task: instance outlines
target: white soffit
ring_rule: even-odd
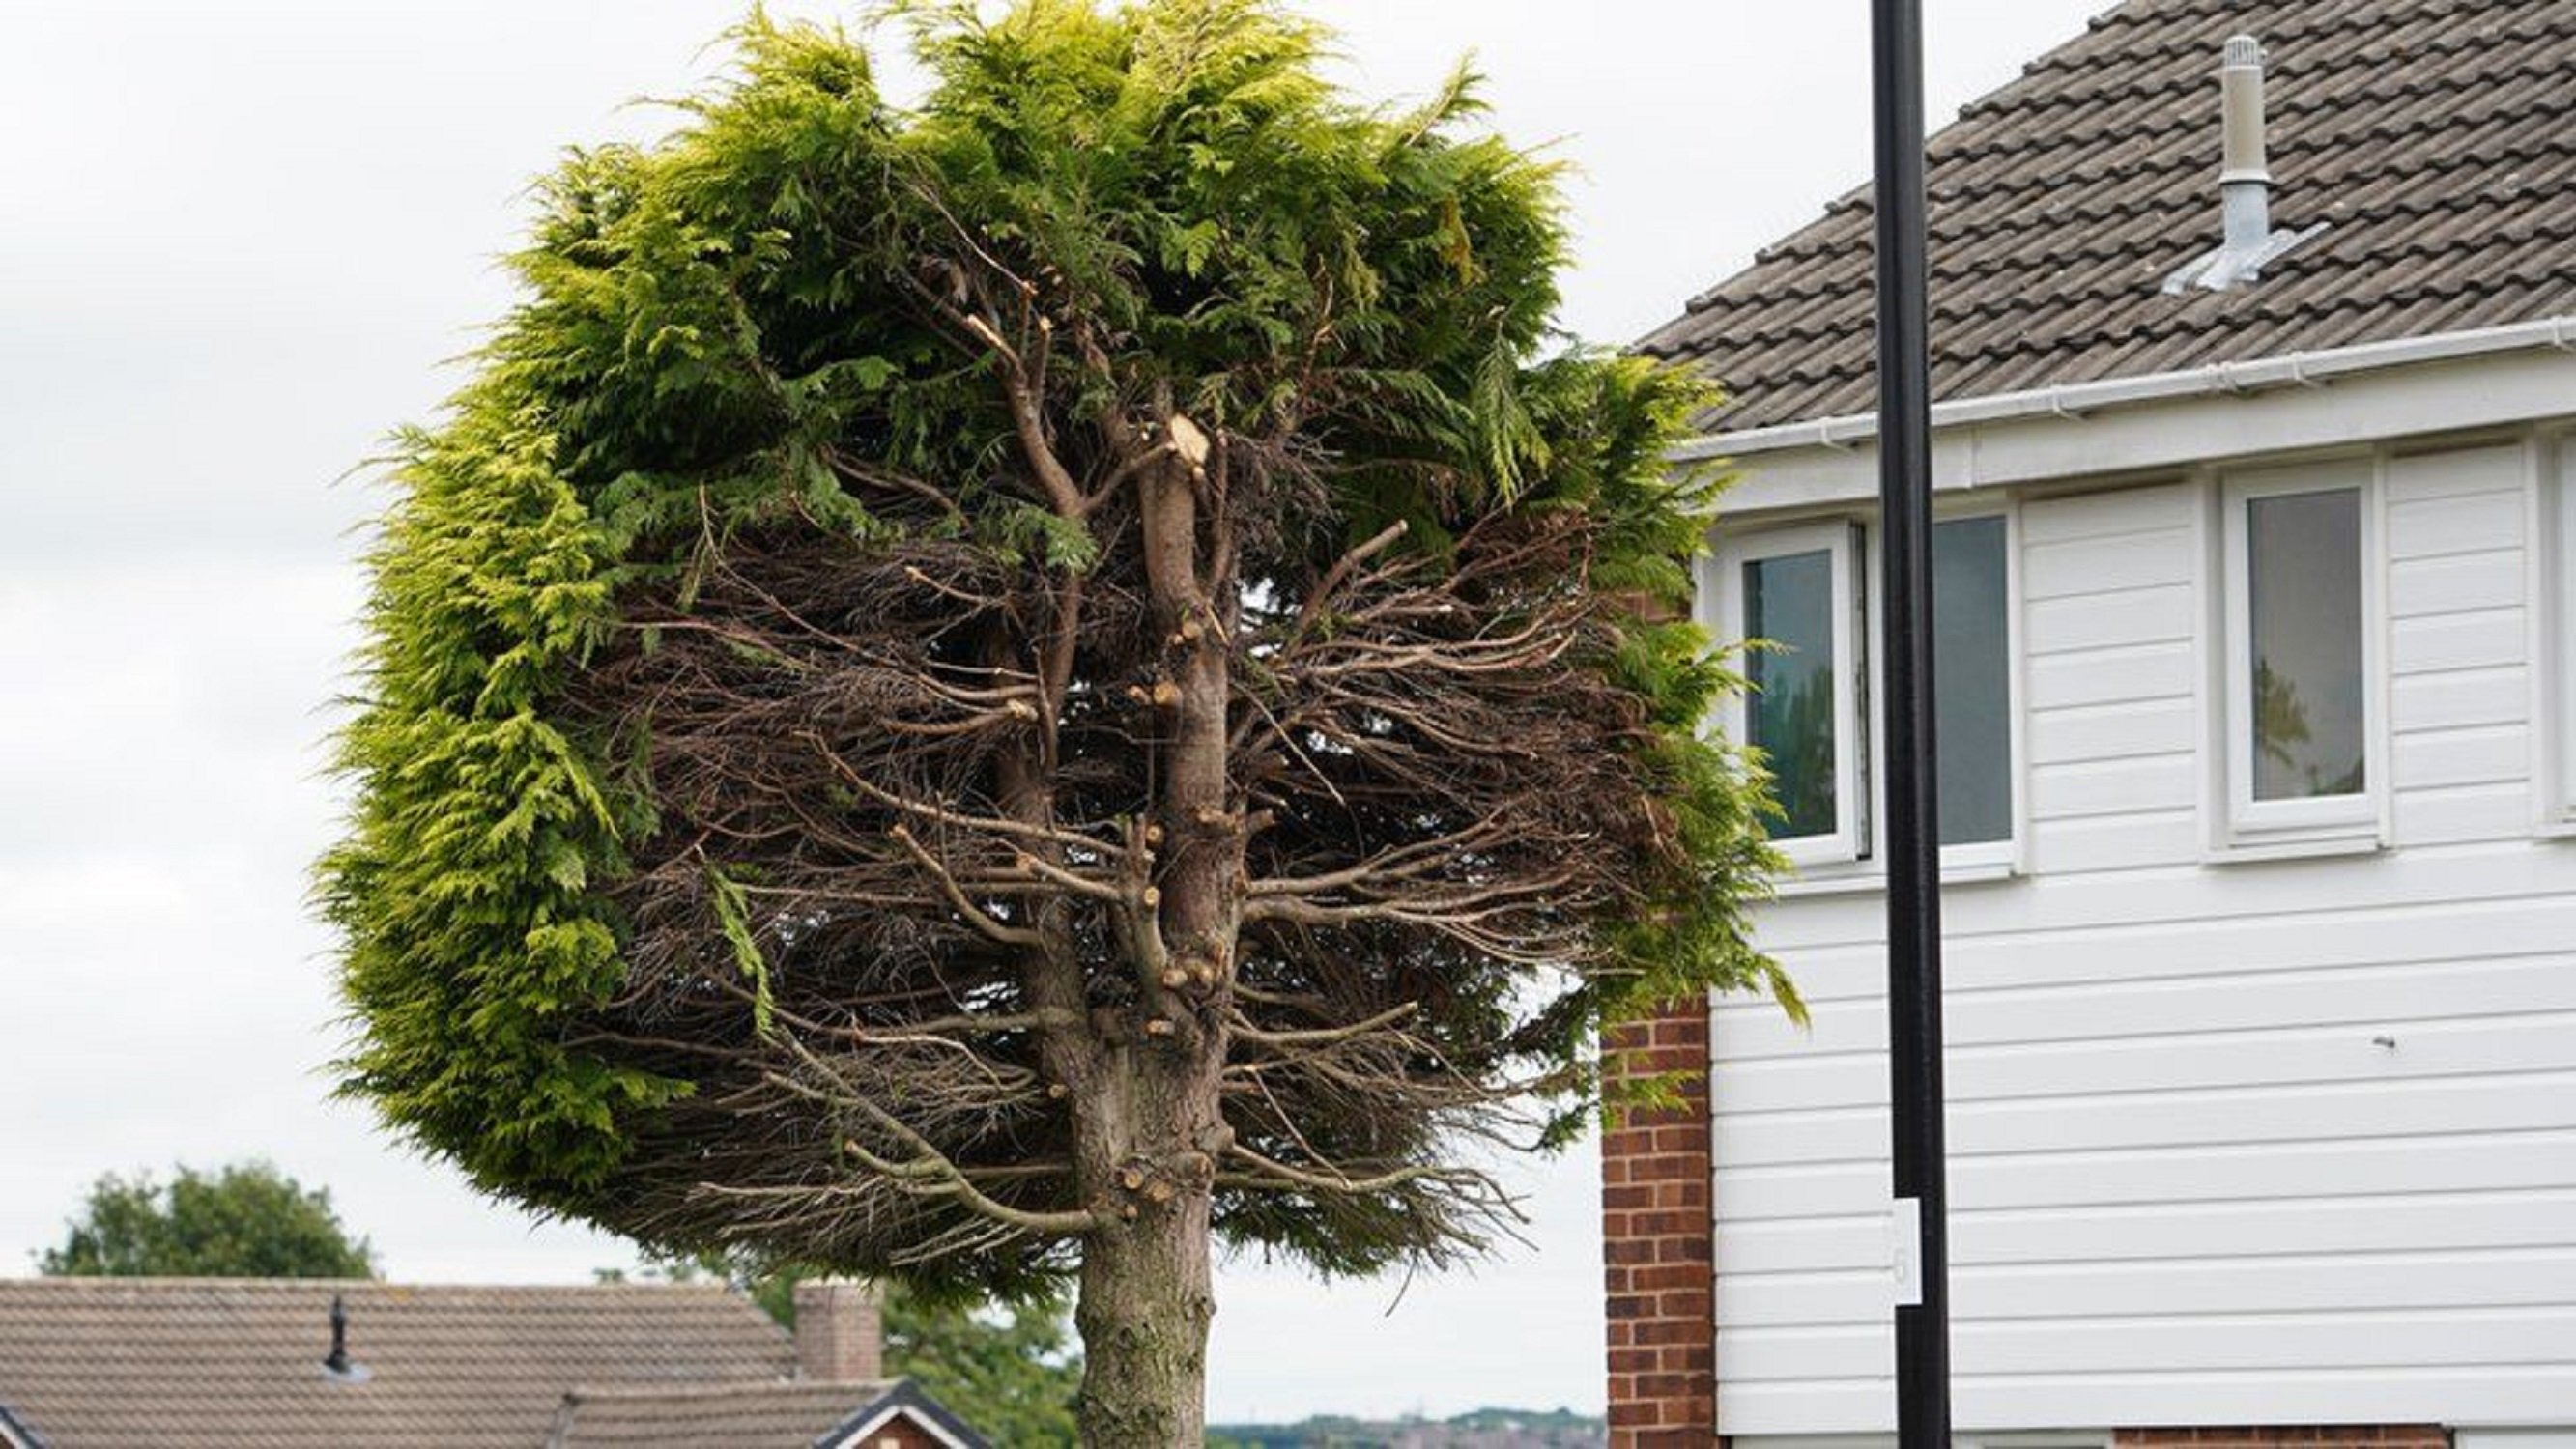
[[[2197,464],[2220,459],[2576,416],[2576,317],[2198,369],[1946,402],[1934,407],[1934,488],[1943,492]],[[1676,461],[1727,460],[1745,475],[1727,496],[1728,512],[1760,511],[1874,498],[1879,484],[1875,418],[1862,415],[1703,437],[1674,449]]]

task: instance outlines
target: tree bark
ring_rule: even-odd
[[[1209,478],[1200,458],[1177,451],[1140,478],[1141,519],[1152,625],[1163,637],[1158,680],[1146,696],[1162,714],[1155,829],[1144,833],[1129,932],[1138,1007],[1111,1030],[1078,1102],[1077,1172],[1102,1224],[1085,1239],[1076,1318],[1086,1352],[1081,1431],[1090,1449],[1191,1449],[1203,1441],[1206,1345],[1213,1304],[1210,1259],[1211,1203],[1217,1164],[1229,1144],[1220,1095],[1245,856],[1228,772],[1229,613],[1212,607],[1208,584],[1228,571],[1221,541],[1203,558],[1201,492]],[[1157,412],[1169,436],[1197,436],[1165,403]]]
[[[1098,1230],[1085,1240],[1076,1321],[1085,1352],[1080,1418],[1083,1443],[1091,1449],[1193,1449],[1204,1441],[1206,1348],[1213,1305],[1210,1257],[1209,1195],[1203,1186],[1177,1192],[1170,1202],[1140,1210],[1137,1218]]]

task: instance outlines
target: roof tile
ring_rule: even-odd
[[[1965,110],[1929,144],[1934,396],[1945,399],[2547,318],[2576,310],[2576,62],[2576,0],[2129,0]],[[1641,342],[1647,352],[1692,362],[1726,385],[1729,400],[1703,422],[1730,430],[1870,411],[1875,402],[1870,211],[1867,191],[1850,192]],[[2217,242],[2218,57],[2224,38],[2242,30],[2260,35],[2268,51],[2275,226],[2329,229],[2270,266],[2260,281],[2224,294],[2164,297],[2161,281]]]
[[[896,1387],[891,1382],[797,1383],[674,1388],[583,1388],[565,1396],[550,1441],[558,1449],[703,1449],[712,1445],[806,1449],[857,1412],[886,1398]]]
[[[367,1281],[53,1278],[0,1281],[0,1399],[21,1422],[63,1449],[219,1443],[250,1449],[337,1449],[434,1444],[470,1449],[525,1449],[542,1442],[567,1391],[579,1385],[775,1384],[795,1368],[791,1340],[748,1300],[719,1286],[425,1287]],[[333,1296],[347,1301],[351,1355],[370,1372],[364,1384],[334,1383],[323,1371]]]

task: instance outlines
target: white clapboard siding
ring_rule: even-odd
[[[2325,1252],[2369,1255],[2426,1249],[2513,1248],[2530,1244],[2536,1214],[2569,1224],[2568,1238],[2576,1239],[2576,1186],[2301,1198],[2287,1201],[2161,1202],[2106,1209],[2019,1208],[1955,1214],[1950,1230],[1954,1254],[1980,1264],[2132,1261],[2197,1257],[2213,1260]],[[1818,1271],[1866,1261],[1885,1250],[1885,1221],[1877,1216],[1796,1218],[1734,1224],[1717,1242],[1718,1270],[1727,1274]],[[1882,1110],[1875,1121],[1883,1134],[1888,1123]]]
[[[2544,1428],[2524,1425],[2495,1426],[2462,1427],[2454,1433],[2455,1449],[2576,1449],[2576,1424]]]
[[[1963,1156],[2097,1151],[2132,1143],[2161,1148],[2384,1137],[2396,1132],[2503,1131],[2551,1127],[2564,1120],[2564,1109],[2549,1099],[2576,1091],[2576,1069],[2456,1078],[2422,1077],[2391,1083],[2381,1079],[2101,1095],[2071,1104],[2055,1098],[1963,1104],[1951,1114],[1950,1150]],[[1875,1107],[1730,1116],[1718,1136],[1718,1148],[1731,1170],[1782,1165],[1876,1160],[1888,1142],[1888,1116]]]
[[[2247,1312],[2241,1304],[2260,1299],[2265,1314],[2366,1313],[2387,1317],[2409,1310],[2507,1307],[2576,1309],[2559,1298],[2576,1263],[2576,1246],[2371,1255],[2315,1254],[2208,1262],[1956,1266],[1952,1276],[1953,1313],[1963,1323],[2100,1329],[2106,1320],[2228,1318]],[[1888,1301],[1884,1276],[1867,1269],[1753,1275],[1736,1283],[1729,1302],[1752,1326],[1790,1319],[1803,1326],[1832,1323],[1873,1330]],[[2013,1360],[1961,1364],[1961,1373],[2048,1371],[2046,1348],[2034,1342],[2033,1349]],[[2332,1366],[2335,1360],[2305,1351],[2285,1335],[2269,1349],[2279,1367]],[[2065,1363],[2069,1370],[2137,1366],[2158,1361],[2141,1350],[2121,1360]],[[2520,1349],[2533,1362],[2561,1351],[2558,1344],[2528,1343]],[[1792,1377],[1831,1365],[1804,1360]]]
[[[1953,1340],[2000,1373],[2119,1373],[2134,1364],[2142,1347],[2158,1362],[2223,1373],[2309,1369],[2414,1369],[2453,1365],[2476,1367],[2535,1363],[2532,1346],[2543,1334],[2562,1338],[2576,1331],[2576,1310],[2515,1304],[2490,1307],[2263,1314],[2209,1320],[2179,1315],[2110,1318],[2079,1324],[2020,1322],[1980,1323],[1960,1331]],[[1728,1374],[1742,1382],[1797,1381],[1840,1366],[1873,1346],[1876,1324],[1746,1339],[1730,1348]],[[1971,1296],[1971,1285],[1962,1282],[1961,1299]]]
[[[2576,1423],[2576,843],[2534,834],[2542,735],[2533,725],[2533,486],[2521,445],[2381,458],[2386,848],[2325,858],[2254,861],[2212,853],[2214,677],[2216,484],[2199,478],[2019,504],[2026,878],[1957,886],[1945,897],[1956,1413],[1963,1431],[2362,1421]],[[1814,1019],[1798,1028],[1767,1003],[1728,999],[1713,1005],[1720,1428],[1737,1438],[1882,1432],[1891,1427],[1883,898],[1865,892],[1791,897],[1762,908],[1760,937],[1798,979]]]
[[[2395,731],[2399,737],[2451,729],[2520,723],[2527,718],[2529,705],[2527,671],[2519,659],[2503,665],[2460,667],[2421,667],[2395,676],[2391,691]]]
[[[2328,860],[2287,860],[2220,869],[2191,866],[2103,875],[2057,873],[2032,882],[1955,889],[1945,895],[1945,924],[1954,935],[1980,942],[1989,936],[2049,932],[2087,932],[2089,940],[2127,935],[2162,936],[2196,921],[2249,926],[2299,917],[2334,918],[2402,903],[2416,911],[2483,910],[2506,898],[2559,895],[2569,889],[2568,865],[2560,852],[2525,850],[2526,820],[2511,837],[2451,847]],[[1877,900],[1800,900],[1766,910],[1761,923],[1765,947],[1805,955],[1823,946],[1874,947],[1883,937],[1883,909]],[[2090,951],[2064,968],[2079,971],[2090,966]]]
[[[1973,1015],[1946,1031],[1949,1049],[2011,1051],[2037,1044],[2152,1043],[2215,1033],[2266,1032],[2292,1023],[2301,1028],[2576,1012],[2576,940],[2558,951],[2498,959],[2481,955],[2426,963],[2382,962],[2317,969],[2280,969],[2120,983],[2036,981],[1977,993]],[[1873,1054],[1888,1040],[1884,1002],[1876,997],[1815,1003],[1804,1029],[1775,1012],[1748,1019],[1728,1053],[1729,1065],[1784,1058],[1815,1062],[1837,1053]]]
[[[2147,980],[2479,954],[2524,954],[2576,946],[2576,900],[2568,897],[2566,854],[2510,841],[2435,847],[2342,860],[2275,862],[2217,870],[2058,879],[1952,890],[1945,900],[1945,921],[1955,943],[1947,961],[1946,988],[1952,994],[2070,982]],[[1812,1003],[1879,993],[1884,966],[1879,902],[1872,898],[1821,911],[1804,902],[1772,909],[1762,921],[1767,946],[1799,957],[1801,993]],[[1776,1008],[1750,997],[1717,1004],[1721,1022],[1777,1020]],[[2366,924],[2364,933],[2315,930],[2328,922]],[[2075,914],[2057,908],[2072,897],[2092,908]]]
[[[2200,670],[2195,643],[2200,612],[2195,585],[2201,548],[2199,489],[2176,483],[2033,503],[2022,511],[2024,631],[2027,644],[2025,785],[2033,831],[2033,857],[2042,871],[2106,870],[2191,859],[2200,849],[2196,752],[2201,725],[2194,691]]]
[[[2199,602],[2191,585],[2177,583],[2108,593],[2029,599],[2024,614],[2027,650],[2034,664],[2057,655],[2162,642],[2187,641],[2193,637]]]
[[[2531,717],[2529,557],[2540,541],[2525,537],[2531,502],[2526,455],[2520,446],[2502,446],[2391,459],[2387,466],[2390,780],[2395,843],[2401,847],[2514,835],[2534,817],[2533,783],[2538,771]]]
[[[2474,1403],[2481,1418],[2502,1423],[2566,1423],[2568,1372],[2564,1362],[2289,1369],[2272,1367],[2234,1372],[2201,1371],[2190,1375],[2185,1393],[2173,1371],[2001,1373],[1961,1377],[1953,1384],[1954,1422],[1966,1433],[1990,1426],[2064,1425],[2072,1408],[2083,1425],[2278,1424],[2285,1406],[2310,1406],[2305,1412],[2332,1423],[2418,1423],[2428,1396]],[[1882,1348],[1851,1377],[1730,1385],[1726,1379],[1726,1339],[1720,1334],[1720,1423],[1779,1425],[1826,1423],[1873,1426],[1883,1433],[1892,1422],[1892,1351]],[[1974,1356],[1975,1330],[1970,1326],[1954,1336],[1954,1362]],[[1775,1443],[1768,1435],[1834,1432],[1784,1428],[1744,1431],[1756,1444]],[[2437,1322],[2420,1328],[2392,1325],[2386,1331],[2395,1338],[2441,1331]]]

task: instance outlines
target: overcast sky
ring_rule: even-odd
[[[334,1198],[398,1280],[575,1281],[633,1256],[623,1244],[488,1204],[326,1095],[338,1041],[329,941],[304,902],[306,869],[334,833],[335,787],[317,772],[363,583],[350,560],[381,495],[351,473],[398,422],[429,419],[459,378],[449,363],[510,300],[493,260],[524,227],[523,185],[569,143],[650,136],[669,118],[631,98],[685,93],[723,63],[706,45],[741,12],[725,0],[225,0],[0,0],[0,736],[0,1273],[23,1273],[100,1171],[265,1155]],[[1864,0],[1309,0],[1346,37],[1352,84],[1374,96],[1421,94],[1469,49],[1491,75],[1499,128],[1571,158],[1581,247],[1564,320],[1595,341],[1632,338],[1866,176],[1869,131]],[[1217,1419],[1602,1404],[1595,1168],[1589,1152],[1521,1167],[1532,1240],[1470,1276],[1324,1287],[1251,1263],[1222,1272],[1210,1399]],[[1935,123],[2080,27],[2109,0],[1926,0]],[[835,7],[796,0],[773,14],[831,16]]]

